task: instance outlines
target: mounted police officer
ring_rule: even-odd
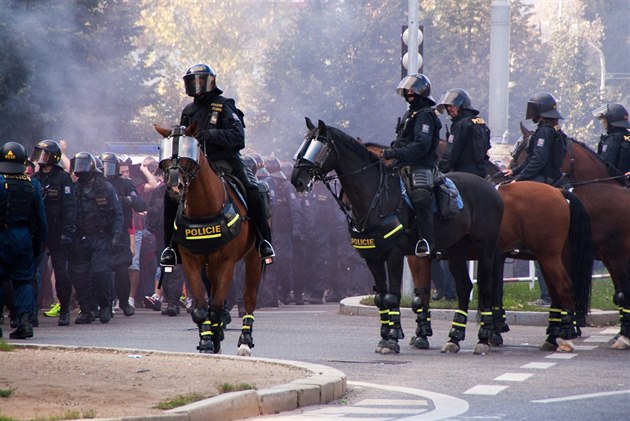
[[[489,159],[488,152],[490,148],[490,131],[484,120],[478,116],[480,112],[472,106],[470,96],[464,89],[454,88],[445,92],[438,102],[437,110],[440,114],[446,111],[452,122],[450,133],[447,137],[447,145],[439,165],[440,170],[444,172],[457,171],[472,173],[484,178],[488,176],[485,161]]]
[[[68,250],[73,240],[75,234],[76,208],[76,200],[74,192],[74,184],[70,175],[63,167],[60,161],[62,154],[61,145],[55,140],[41,140],[34,148],[30,161],[39,165],[39,169],[32,177],[41,183],[48,229],[47,242],[47,247],[55,277],[55,288],[60,307],[58,326],[68,326],[70,322],[70,302],[72,291],[72,283],[69,271],[69,259]]]
[[[557,121],[563,118],[557,109],[557,102],[553,95],[547,92],[540,92],[533,95],[527,104],[526,119],[530,119],[538,125],[529,142],[526,161],[510,170],[503,171],[506,176],[514,176],[516,181],[526,180],[542,182],[558,187],[562,184],[562,174],[561,169],[566,149],[566,138]]]
[[[209,161],[223,167],[227,166],[233,175],[242,182],[246,190],[248,206],[248,214],[253,220],[260,234],[258,249],[263,260],[270,262],[275,253],[271,244],[271,234],[265,215],[264,205],[255,180],[248,176],[240,157],[240,151],[245,147],[245,137],[243,119],[243,114],[236,106],[233,99],[222,97],[223,91],[216,86],[216,72],[207,64],[198,64],[189,68],[184,77],[186,94],[195,99],[182,110],[180,125],[189,126],[196,122],[197,129],[195,136],[200,143]],[[159,262],[163,266],[174,266],[177,260],[176,251],[170,248],[173,231],[173,222],[176,216],[178,203],[165,196],[165,243],[167,248],[163,252]]]
[[[123,213],[114,187],[105,180],[101,171],[96,168],[96,161],[93,155],[87,152],[78,152],[72,160],[72,170],[77,178],[76,189],[77,206],[76,233],[71,256],[71,274],[81,312],[75,321],[76,324],[88,324],[95,320],[97,307],[99,307],[98,316],[101,323],[108,323],[111,318],[111,250],[119,247],[127,234],[123,232]]]
[[[609,103],[601,106],[593,111],[593,116],[600,121],[606,133],[601,135],[597,150],[598,155],[604,160],[625,174],[630,171],[630,130],[629,132],[630,124],[628,120],[628,112],[623,105],[616,103]]]
[[[415,248],[415,254],[422,257],[430,256],[434,244],[433,221],[433,181],[437,159],[437,150],[441,125],[433,107],[436,103],[431,94],[431,82],[424,74],[415,73],[403,78],[396,89],[396,93],[404,98],[409,103],[409,108],[399,121],[396,130],[397,137],[391,147],[383,150],[382,157],[386,159],[394,159],[394,166],[401,166],[401,175],[404,179],[416,213],[416,221],[420,239]]]
[[[122,233],[128,234],[132,226],[133,211],[143,212],[147,209],[144,201],[137,192],[136,188],[131,179],[122,177],[120,170],[120,160],[116,154],[112,152],[104,152],[99,157],[103,164],[103,173],[108,182],[115,188],[122,209],[123,219]],[[121,243],[111,250],[111,265],[114,272],[114,283],[119,305],[125,316],[131,316],[135,314],[135,309],[129,302],[131,288],[130,283],[129,267],[132,262],[130,239],[129,235],[123,235]]]
[[[14,293],[14,300],[17,327],[8,335],[12,339],[25,339],[33,336],[33,327],[29,319],[34,310],[34,294],[32,282],[35,276],[36,262],[44,249],[46,240],[47,228],[40,183],[36,180],[32,180],[25,174],[27,158],[25,148],[17,142],[7,142],[0,149],[0,303],[4,303],[3,280],[11,282]]]

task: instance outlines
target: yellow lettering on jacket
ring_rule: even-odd
[[[372,238],[352,238],[351,240],[353,248],[375,248],[375,240]]]
[[[485,122],[482,118],[478,117],[474,118],[472,118],[471,121],[475,124],[485,124]]]

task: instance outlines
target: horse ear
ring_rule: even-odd
[[[309,130],[313,130],[315,127],[315,125],[314,125],[309,117],[305,117],[306,125],[307,129]]]
[[[193,121],[187,128],[186,126],[185,132],[184,130],[185,135],[193,137],[197,131],[197,127],[198,125],[196,121]]]
[[[318,120],[318,128],[320,132],[320,134],[326,134],[327,127],[325,123],[321,120]]]
[[[153,124],[153,125],[157,132],[163,136],[165,138],[169,137],[172,131],[171,129],[165,128],[160,126],[156,124]]]
[[[525,126],[521,120],[520,125],[520,129],[523,136],[526,136],[531,133],[531,131],[525,127]]]

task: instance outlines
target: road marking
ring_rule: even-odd
[[[577,356],[579,354],[567,353],[554,353],[544,357],[544,358],[555,359],[564,359],[566,360],[571,359]]]
[[[385,407],[381,408],[369,407],[359,407],[352,405],[354,406],[347,406],[343,407],[337,406],[333,406],[309,411],[309,414],[328,414],[326,415],[335,414],[353,414],[362,415],[366,414],[371,415],[371,414],[378,415],[390,415],[397,414],[401,415],[418,414],[427,410],[429,408],[418,409],[420,408],[399,408]]]
[[[599,348],[597,345],[591,345],[593,346],[585,345],[575,345],[574,348],[574,350],[578,351],[582,351],[583,350],[588,351],[593,350]]]
[[[617,335],[615,334],[619,333],[619,328],[608,328],[603,330],[599,333],[602,335],[610,334],[613,335]]]
[[[520,367],[520,368],[527,369],[547,369],[557,364],[557,363],[537,362],[531,362]]]
[[[560,398],[552,398],[550,399],[534,400],[530,402],[537,403],[551,403],[569,401],[585,399],[599,397],[604,397],[625,394],[630,394],[630,390],[623,390],[621,391],[603,392],[587,394],[569,396]]]
[[[488,385],[477,385],[464,392],[464,394],[481,395],[496,395],[502,391],[508,388],[508,386]]]
[[[360,406],[388,406],[392,405],[413,406],[428,406],[429,404],[427,400],[399,399],[365,399],[355,404],[355,405]]]
[[[608,336],[599,336],[595,335],[584,339],[584,342],[599,342],[603,343],[608,342],[611,338]]]
[[[534,375],[531,373],[505,373],[493,379],[495,381],[522,381],[526,380],[532,376]]]

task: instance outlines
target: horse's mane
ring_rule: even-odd
[[[329,131],[331,136],[341,141],[345,142],[353,152],[357,154],[361,158],[369,160],[370,162],[374,162],[380,159],[374,154],[367,149],[368,144],[361,143],[358,139],[351,136],[347,134],[340,129],[331,126],[327,126],[327,130]]]
[[[584,142],[579,141],[573,138],[569,138],[569,140],[576,144],[586,151],[589,155],[599,162],[601,162],[607,169],[609,175],[615,177],[624,175],[617,167],[601,158],[599,155]],[[617,180],[620,184],[625,185],[625,180]]]

